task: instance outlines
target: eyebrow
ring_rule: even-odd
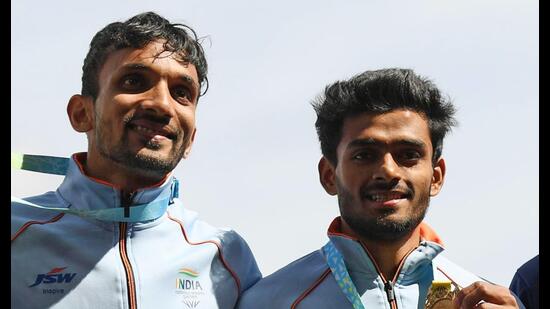
[[[353,148],[357,148],[371,146],[381,146],[386,144],[373,138],[366,138],[364,139],[356,139],[349,143],[347,147],[348,149]],[[396,141],[391,142],[391,144],[395,144],[403,146],[410,146],[420,148],[426,147],[426,144],[420,140],[416,139],[403,138],[405,139],[400,139]]]
[[[149,66],[145,65],[141,63],[129,63],[122,66],[121,69],[126,70],[149,71],[155,71]],[[199,89],[199,85],[197,84],[193,78],[186,74],[180,74],[179,76],[181,80],[185,82],[187,84],[191,85],[197,89]]]

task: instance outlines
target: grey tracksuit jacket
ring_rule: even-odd
[[[244,240],[233,230],[215,228],[200,220],[195,212],[187,209],[177,197],[160,218],[144,222],[127,223],[102,221],[46,210],[38,209],[12,202],[11,283],[11,308],[233,308],[242,292],[260,279],[261,275],[251,251]],[[71,207],[77,209],[101,209],[121,206],[120,191],[106,183],[87,177],[78,162],[85,153],[72,156],[64,181],[56,191],[25,199],[36,204],[49,207]],[[136,204],[149,203],[165,190],[172,190],[173,177],[169,177],[159,186],[137,191],[132,202]]]

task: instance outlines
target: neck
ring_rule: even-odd
[[[81,156],[79,162],[83,168],[83,172],[89,177],[99,180],[119,189],[126,193],[130,193],[142,188],[150,187],[158,185],[168,176],[166,175],[162,176],[136,171],[132,171],[116,163],[107,164],[109,165],[102,164],[103,160],[97,160],[88,153],[87,156]]]
[[[370,255],[378,269],[386,280],[394,281],[401,263],[408,253],[416,248],[420,242],[420,231],[418,227],[402,238],[397,240],[386,241],[374,240],[359,236],[351,230],[351,229],[342,219],[342,232],[347,234],[356,235],[365,249]]]

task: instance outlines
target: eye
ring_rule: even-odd
[[[356,153],[352,156],[352,159],[356,161],[372,161],[376,159],[376,154],[374,151],[368,150],[363,150]]]
[[[128,91],[138,91],[144,89],[146,86],[146,81],[144,77],[138,74],[131,74],[124,76],[121,81],[121,84],[122,88]]]
[[[422,154],[418,151],[417,150],[409,149],[410,150],[405,150],[400,153],[399,154],[398,159],[399,157],[399,161],[407,163],[412,163],[418,161],[421,157],[422,159]]]
[[[184,86],[179,86],[172,89],[172,95],[174,99],[183,104],[191,102],[193,97],[192,92],[190,89]]]

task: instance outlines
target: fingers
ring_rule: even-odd
[[[476,309],[499,309],[504,307],[497,305],[485,302],[485,303],[478,304],[475,308]],[[513,308],[515,307],[510,307]],[[506,308],[505,306],[504,308]]]
[[[455,308],[468,308],[466,309],[475,308],[519,308],[514,297],[511,293],[508,288],[492,284],[486,282],[478,281],[464,288],[460,291],[455,299],[454,304]],[[479,303],[483,301],[483,303]]]

